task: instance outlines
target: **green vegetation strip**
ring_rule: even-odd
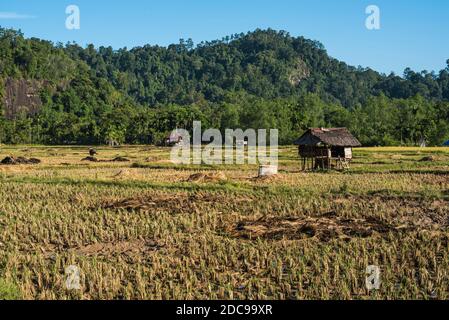
[[[449,191],[439,191],[428,189],[417,192],[407,192],[389,189],[360,191],[350,190],[344,185],[330,190],[326,194],[321,191],[283,185],[271,185],[267,184],[259,185],[254,185],[243,183],[225,181],[217,183],[205,183],[197,184],[186,182],[169,183],[157,182],[133,181],[114,181],[86,179],[56,178],[16,177],[0,180],[0,184],[10,183],[33,184],[64,185],[72,186],[87,185],[91,185],[101,187],[113,187],[145,189],[179,190],[192,191],[190,192],[201,191],[215,192],[222,191],[246,194],[279,195],[287,196],[290,194],[299,195],[304,197],[335,196],[379,196],[391,198],[433,199],[449,199]]]

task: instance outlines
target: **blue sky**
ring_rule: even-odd
[[[445,0],[243,0],[128,0],[124,1],[110,0],[0,0],[0,26],[20,29],[29,37],[37,37],[58,42],[75,41],[82,45],[89,43],[117,48],[153,44],[165,45],[178,42],[180,38],[192,38],[196,44],[204,40],[211,40],[235,33],[245,32],[259,28],[283,29],[295,36],[301,35],[322,42],[331,56],[356,66],[360,65],[387,73],[393,71],[401,75],[407,66],[415,70],[440,70],[444,68],[449,57],[449,1]],[[71,4],[77,5],[81,12],[81,30],[67,30],[65,26],[65,8]],[[365,26],[365,8],[369,5],[377,5],[380,10],[381,30],[368,30]]]

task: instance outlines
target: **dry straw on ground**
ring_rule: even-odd
[[[14,285],[24,299],[379,299],[449,299],[449,149],[376,148],[355,150],[350,172],[300,172],[296,148],[281,147],[278,176],[253,180],[258,171],[258,165],[204,166],[199,167],[176,165],[169,162],[170,149],[143,146],[97,149],[100,162],[79,161],[87,152],[86,147],[1,147],[0,159],[10,156],[42,159],[41,163],[33,165],[0,165],[0,280]],[[82,275],[81,289],[76,291],[65,290],[65,267],[76,264]],[[367,265],[378,265],[381,270],[381,288],[369,292],[364,285]],[[133,161],[110,161],[120,156]],[[433,161],[418,161],[425,157],[432,157]]]

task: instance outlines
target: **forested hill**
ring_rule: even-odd
[[[286,31],[258,30],[196,45],[190,39],[165,47],[147,45],[130,49],[114,50],[110,47],[95,48],[92,44],[84,48],[74,44],[61,45],[34,38],[26,39],[20,32],[0,28],[0,92],[1,98],[0,143],[77,143],[96,144],[111,139],[129,143],[157,143],[169,131],[176,127],[189,128],[193,119],[202,120],[204,127],[231,128],[279,128],[282,143],[291,143],[302,130],[312,126],[348,126],[363,143],[368,145],[413,144],[423,139],[432,144],[440,144],[449,137],[449,66],[437,74],[406,69],[403,78],[393,74],[384,75],[370,69],[352,67],[329,56],[321,43],[300,37],[292,37]]]

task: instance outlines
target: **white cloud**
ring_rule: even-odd
[[[0,12],[0,19],[31,19],[36,17],[34,16],[25,14],[21,14],[14,12]]]

